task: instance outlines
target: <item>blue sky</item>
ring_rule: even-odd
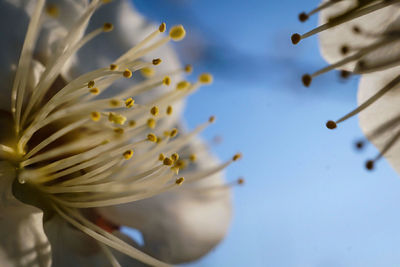
[[[348,266],[400,266],[400,216],[398,210],[400,199],[400,178],[383,159],[374,172],[366,172],[363,167],[365,160],[374,156],[376,151],[371,145],[361,152],[354,150],[354,141],[362,136],[356,118],[347,121],[334,131],[327,130],[324,125],[328,119],[336,119],[356,106],[357,77],[345,82],[339,80],[337,73],[330,73],[315,80],[310,88],[303,88],[299,79],[303,73],[314,71],[326,64],[319,55],[317,37],[311,38],[294,47],[289,41],[292,32],[305,32],[317,24],[315,17],[304,25],[297,21],[297,13],[311,9],[319,3],[314,0],[296,1],[286,0],[276,1],[250,0],[246,1],[228,0],[211,1],[177,0],[134,1],[140,10],[155,21],[165,21],[169,24],[183,23],[188,30],[188,37],[179,47],[183,62],[192,62],[198,71],[209,70],[215,74],[215,84],[205,87],[189,99],[185,117],[190,127],[194,127],[210,114],[215,114],[219,121],[202,135],[211,142],[215,136],[221,136],[223,141],[214,147],[214,151],[221,159],[226,159],[238,151],[243,152],[245,158],[227,169],[226,174],[228,180],[233,180],[240,176],[247,178],[245,186],[233,188],[235,212],[229,234],[222,244],[206,257],[187,266],[307,266],[311,267]]]

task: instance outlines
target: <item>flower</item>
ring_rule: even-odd
[[[230,218],[231,209],[229,184],[225,184],[218,173],[240,157],[239,153],[222,164],[212,156],[203,142],[195,136],[215,120],[213,116],[190,133],[183,127],[180,118],[183,100],[201,86],[212,82],[212,76],[205,72],[193,83],[182,79],[182,74],[191,71],[191,67],[181,67],[167,43],[181,40],[185,35],[185,29],[180,25],[172,27],[167,36],[165,22],[155,28],[135,12],[127,1],[120,0],[103,7],[111,1],[101,0],[68,0],[46,1],[2,0],[0,10],[3,16],[0,61],[3,69],[0,76],[2,82],[0,107],[2,132],[0,139],[0,197],[0,262],[2,266],[109,266],[134,266],[142,263],[158,266],[195,260],[210,251],[225,235]],[[130,226],[142,232],[144,245],[137,244],[120,231],[120,226]],[[14,51],[22,46],[20,58]],[[95,28],[85,31],[90,21]],[[21,35],[27,25],[26,38]],[[104,22],[105,17],[114,23]]]
[[[370,170],[374,168],[375,162],[384,156],[396,170],[400,173],[400,158],[397,153],[400,147],[399,139],[400,135],[399,129],[400,121],[398,104],[400,85],[399,67],[400,63],[400,2],[395,0],[378,0],[356,1],[331,0],[322,2],[319,7],[308,13],[303,12],[299,16],[300,21],[305,21],[313,14],[320,12],[319,20],[320,26],[302,35],[298,34],[292,34],[292,41],[295,45],[302,40],[315,34],[319,34],[321,52],[324,58],[331,64],[311,74],[305,74],[302,78],[304,86],[309,86],[314,78],[330,70],[339,69],[343,78],[347,78],[350,75],[362,75],[359,83],[358,98],[359,106],[344,116],[334,121],[330,120],[326,125],[329,129],[335,129],[338,124],[355,115],[359,115],[360,125],[367,138],[380,150],[379,154],[366,162],[366,168]],[[357,143],[358,149],[363,147],[365,139]]]

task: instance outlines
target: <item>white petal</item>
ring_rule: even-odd
[[[362,30],[369,34],[378,36],[384,32],[387,27],[397,19],[400,14],[400,7],[397,5],[392,5],[358,18],[324,31],[319,34],[320,46],[322,56],[330,63],[334,63],[344,58],[341,49],[343,45],[350,47],[359,48],[367,46],[376,41],[378,37],[366,36],[362,34],[355,34],[353,30],[354,26],[358,27]],[[320,25],[325,24],[331,17],[342,13],[355,5],[356,0],[348,0],[344,1],[341,1],[320,12],[319,23]],[[340,69],[352,71],[355,65],[354,63],[350,63]]]
[[[169,263],[179,263],[191,261],[199,258],[207,253],[223,239],[228,229],[231,217],[231,198],[229,190],[201,190],[202,187],[210,187],[223,184],[222,174],[217,174],[196,183],[188,185],[152,198],[123,205],[99,209],[101,214],[111,221],[119,225],[125,225],[140,230],[143,235],[145,252]],[[198,155],[198,170],[213,166],[217,161],[208,153],[203,153],[203,156]]]
[[[360,121],[360,125],[364,133],[367,135],[369,134],[384,123],[400,115],[400,108],[399,104],[400,100],[400,85],[398,85],[365,110],[360,113],[359,117]],[[396,67],[387,70],[363,75],[360,81],[358,95],[358,99],[359,105],[400,74],[400,67]],[[396,170],[400,173],[400,158],[398,154],[400,150],[400,142],[396,142],[394,146],[385,154],[385,157]],[[395,131],[391,130],[386,132],[381,136],[372,140],[372,142],[380,151],[384,146],[395,133]],[[399,130],[399,126],[395,130]]]
[[[15,198],[12,193],[12,184],[16,176],[15,168],[10,164],[1,160],[0,165],[0,189],[1,187],[0,199],[0,265],[5,267],[10,266],[50,266],[51,262],[51,248],[43,229],[42,219],[43,215],[42,211],[32,206],[24,204]]]

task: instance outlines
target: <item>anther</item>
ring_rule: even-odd
[[[178,130],[175,128],[171,130],[170,135],[171,138],[175,137],[178,133]]]
[[[131,98],[126,99],[125,104],[126,107],[129,108],[133,107],[135,102],[135,101],[134,99],[130,97]]]
[[[172,159],[167,157],[165,159],[164,157],[163,164],[167,166],[171,166],[173,163]]]
[[[160,153],[158,159],[159,161],[163,161],[165,159],[165,155],[162,153]]]
[[[173,110],[172,106],[168,106],[166,110],[166,114],[169,115],[171,115],[173,111]]]
[[[163,79],[162,83],[167,86],[169,86],[171,82],[171,80],[169,76],[165,76]]]
[[[191,154],[189,157],[189,160],[193,162],[195,162],[197,158],[195,154]]]
[[[199,76],[198,81],[203,84],[211,84],[213,81],[213,76],[209,73],[204,73]]]
[[[292,35],[291,38],[292,44],[296,45],[297,44],[300,42],[301,38],[300,34],[296,33]]]
[[[350,78],[351,72],[345,70],[341,70],[340,73],[340,77],[344,79],[347,79],[349,76]]]
[[[342,47],[341,45],[340,51],[342,55],[346,55],[350,50],[350,49],[347,45],[343,45]]]
[[[234,155],[232,159],[233,161],[237,161],[237,160],[241,159],[242,155],[241,153],[238,153]]]
[[[136,121],[134,120],[130,120],[128,123],[129,127],[134,127],[136,125]]]
[[[365,166],[367,170],[373,170],[374,168],[374,161],[372,160],[368,160],[367,162],[366,160]]]
[[[184,69],[185,72],[189,74],[190,73],[194,70],[193,69],[192,65],[188,64],[187,64]]]
[[[245,182],[244,178],[238,178],[237,183],[239,185],[243,185]]]
[[[182,185],[183,181],[184,183],[184,177],[179,177],[181,178],[176,179],[175,183],[179,186]]]
[[[116,70],[118,66],[115,64],[110,64],[109,68],[111,69],[109,70]]]
[[[151,133],[147,135],[147,140],[155,143],[156,141],[157,143],[157,136],[155,134]]]
[[[114,131],[115,133],[120,135],[124,133],[124,129],[122,128],[117,127],[119,128],[114,128]]]
[[[208,121],[210,122],[208,123],[214,123],[215,121],[215,116],[210,116]]]
[[[159,113],[159,108],[157,106],[153,106],[150,110],[150,112],[153,116],[157,116]]]
[[[113,24],[111,23],[104,23],[103,27],[103,31],[105,32],[109,32],[113,30]]]
[[[87,87],[89,88],[93,88],[95,84],[95,82],[96,81],[93,80],[89,81]]]
[[[173,41],[178,41],[182,40],[185,36],[186,34],[185,30],[182,25],[177,25],[172,27],[169,33],[169,35]]]
[[[154,129],[156,125],[156,121],[152,118],[151,118],[147,120],[147,125],[149,128]]]
[[[159,58],[155,58],[157,59],[153,59],[152,62],[153,65],[158,65],[163,61]]]
[[[312,79],[311,75],[307,74],[306,74],[302,76],[302,82],[304,86],[309,87],[312,81]]]
[[[178,83],[176,87],[177,90],[183,90],[187,89],[190,85],[191,84],[187,81],[182,81]]]
[[[91,88],[89,91],[90,93],[94,95],[98,95],[100,91],[99,90],[98,88]]]
[[[361,31],[360,27],[357,26],[353,26],[352,31],[356,34],[360,34],[361,32]]]
[[[134,151],[132,150],[128,150],[123,153],[123,157],[127,160],[129,160],[133,155]]]
[[[363,149],[365,144],[363,140],[360,140],[356,142],[355,145],[356,149],[359,150]]]
[[[300,22],[304,22],[308,20],[309,16],[304,12],[303,12],[299,14],[298,18]]]
[[[159,31],[162,33],[163,31],[164,33],[166,29],[166,25],[163,21],[163,23],[161,23],[159,27]]]
[[[171,156],[171,158],[174,162],[178,160],[179,159],[179,155],[177,153],[173,153]]]
[[[108,120],[111,122],[116,123],[114,124],[124,125],[125,121],[126,123],[127,118],[119,114],[115,114],[117,113],[110,112],[109,115]]]
[[[110,102],[109,101],[111,107],[119,107],[121,105],[120,101],[115,99],[111,99]]]
[[[91,119],[96,122],[97,121],[99,121],[101,116],[99,112],[91,112]]]
[[[127,69],[123,72],[123,76],[126,78],[131,78],[132,76],[132,72],[128,69]]]
[[[331,120],[330,120],[326,122],[326,127],[331,130],[335,129],[337,126],[336,122],[335,122]]]
[[[154,76],[155,72],[154,68],[147,67],[143,67],[145,68],[140,69],[140,71],[142,75],[143,76],[147,78]]]
[[[48,4],[45,9],[47,14],[52,17],[55,18],[59,16],[59,8],[54,4]]]

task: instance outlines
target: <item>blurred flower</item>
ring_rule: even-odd
[[[400,111],[398,103],[400,99],[400,17],[400,1],[394,0],[330,0],[321,2],[319,7],[308,13],[301,13],[299,17],[300,21],[305,21],[313,14],[320,12],[320,26],[302,35],[298,34],[292,34],[292,41],[295,45],[301,40],[319,33],[320,46],[322,55],[331,65],[321,69],[311,74],[305,74],[302,79],[305,86],[309,86],[314,78],[333,69],[340,69],[342,77],[346,78],[352,74],[362,74],[359,84],[358,97],[359,107],[335,121],[328,121],[326,125],[330,129],[335,129],[338,124],[359,113],[360,125],[367,138],[380,150],[380,154],[366,162],[366,169],[373,169],[375,162],[384,156],[400,174],[400,158],[398,154],[400,147]],[[356,144],[361,149],[366,141],[362,140]]]
[[[183,99],[194,92],[203,84],[212,83],[212,75],[204,73],[193,83],[182,80],[182,74],[191,71],[191,66],[181,67],[173,51],[167,44],[170,40],[179,41],[185,36],[185,29],[180,25],[172,27],[166,37],[166,24],[155,27],[134,11],[127,1],[120,0],[100,8],[107,0],[59,0],[51,1],[2,0],[0,6],[3,22],[0,27],[2,33],[0,59],[2,69],[0,77],[2,83],[0,105],[2,132],[0,136],[0,181],[1,185],[0,218],[0,266],[110,266],[135,266],[143,263],[158,266],[195,260],[210,251],[226,234],[231,212],[230,184],[226,184],[218,173],[241,156],[237,154],[222,164],[212,156],[205,145],[195,136],[215,120],[214,116],[191,132],[186,131],[180,121]],[[143,247],[119,231],[121,225],[138,229],[143,234]],[[90,19],[96,28],[86,30]],[[18,61],[18,50],[23,48]]]

